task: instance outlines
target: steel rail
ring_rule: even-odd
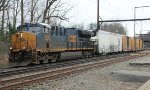
[[[37,71],[38,69],[38,71],[47,69],[51,69],[55,68],[68,66],[78,64],[86,63],[96,61],[103,60],[111,58],[115,58],[119,56],[122,57],[126,56],[126,54],[121,54],[119,55],[112,55],[97,57],[90,58],[79,60],[73,61],[61,62],[49,64],[46,65],[34,66],[22,68],[16,68],[18,69],[14,68],[9,68],[6,70],[1,70],[0,75],[1,77],[5,76],[9,76],[14,74],[18,74],[30,72]]]
[[[105,67],[112,64],[124,61],[130,60],[138,57],[144,56],[146,55],[135,55],[133,56],[128,56],[119,58],[104,60],[106,61],[99,61],[86,64],[78,65],[71,66],[63,68],[56,70],[55,70],[48,72],[44,72],[36,74],[26,76],[22,77],[14,78],[6,80],[1,80],[0,83],[0,90],[4,90],[13,89],[17,87],[18,87],[31,84],[34,83],[42,82],[42,81],[54,79],[61,77],[62,77],[73,74],[74,73],[86,71],[93,68],[100,67]]]

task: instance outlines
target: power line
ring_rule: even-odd
[[[105,22],[124,22],[131,21],[129,22],[134,21],[145,21],[150,20],[150,18],[145,18],[141,19],[128,19],[116,20],[108,20],[98,21],[102,23]]]

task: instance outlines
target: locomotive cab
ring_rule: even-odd
[[[9,56],[9,60],[11,63],[12,64],[12,62],[19,64],[21,66],[27,65],[29,63],[33,62],[34,59],[32,59],[36,57],[33,57],[35,53],[36,49],[36,35],[41,31],[41,27],[38,27],[35,23],[35,25],[30,26],[26,24],[24,25],[19,25],[21,26],[17,27],[17,30],[18,32],[12,35],[11,38],[11,42]],[[11,66],[15,66],[16,65],[11,65]]]

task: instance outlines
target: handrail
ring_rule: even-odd
[[[32,53],[33,56],[33,47],[31,43],[32,42],[28,40],[31,47]]]

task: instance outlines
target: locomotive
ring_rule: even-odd
[[[33,63],[37,63],[35,64],[42,63],[54,62],[56,61],[65,60],[73,58],[80,58],[93,57],[94,55],[95,50],[94,45],[94,41],[92,41],[90,40],[92,33],[88,31],[81,30],[76,28],[66,28],[59,26],[51,26],[47,24],[43,23],[26,23],[17,27],[17,33],[13,34],[11,38],[11,43],[9,56],[9,60],[10,62],[18,65],[21,66],[27,65]]]

